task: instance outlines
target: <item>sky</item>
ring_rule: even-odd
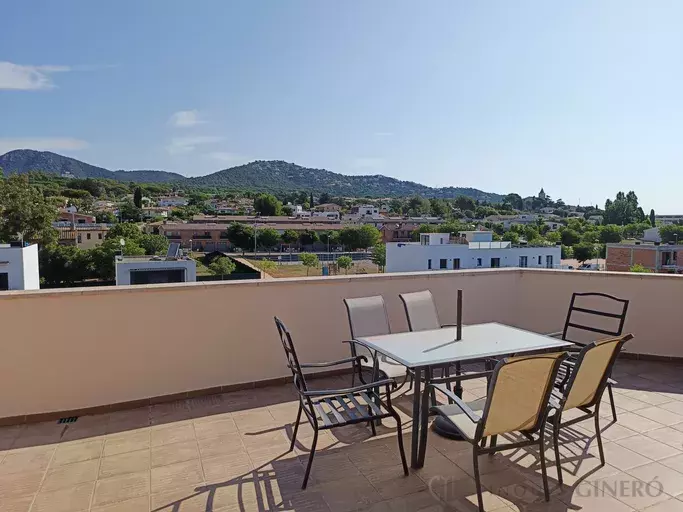
[[[571,204],[600,204],[620,190],[634,190],[646,212],[683,213],[683,29],[683,1],[575,0],[571,2],[431,0],[424,2],[397,0],[243,0],[119,0],[110,3],[87,0],[26,0],[3,5],[0,35],[0,153],[18,148],[49,150],[111,169],[163,169],[194,177],[257,159],[276,159],[347,174],[381,174],[434,186],[469,186],[491,192],[536,195],[542,186],[549,195]]]

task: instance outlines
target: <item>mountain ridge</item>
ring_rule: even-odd
[[[468,187],[431,187],[410,181],[406,181],[382,175],[345,175],[322,169],[306,168],[290,162],[258,160],[198,177],[186,177],[177,173],[154,170],[113,171],[55,153],[22,149],[11,151],[0,156],[0,166],[7,174],[40,171],[58,175],[68,174],[77,178],[106,178],[124,181],[155,183],[175,183],[198,187],[221,187],[254,191],[287,192],[305,190],[344,196],[396,197],[416,195],[431,198],[452,198],[462,195],[489,202],[500,202],[502,195]]]

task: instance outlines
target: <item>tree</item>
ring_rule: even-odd
[[[281,209],[281,214],[285,216],[292,216],[293,214],[293,210],[291,206],[287,205],[283,205]]]
[[[302,263],[307,269],[307,277],[309,274],[311,267],[317,267],[319,263],[318,256],[312,253],[303,253],[299,255]]]
[[[602,243],[617,243],[621,241],[622,237],[622,230],[619,226],[612,224],[600,226],[599,237],[599,241]]]
[[[119,216],[123,222],[137,222],[141,221],[142,217],[142,210],[134,205],[134,203],[129,200],[126,200],[119,205]]]
[[[113,224],[117,222],[117,218],[116,217],[112,212],[106,211],[102,211],[97,213],[96,214],[96,222],[100,223],[104,223]]]
[[[216,275],[220,275],[223,280],[224,276],[233,273],[236,268],[235,264],[231,258],[223,256],[214,259],[209,265],[209,269]]]
[[[650,225],[653,227],[655,227],[656,223],[656,218],[654,209],[651,209],[649,216]]]
[[[74,246],[63,246],[55,244],[51,244],[40,248],[39,254],[39,265],[41,278],[47,285],[71,285],[75,283],[82,282],[89,278],[93,275],[93,262],[89,251],[80,249]]]
[[[636,194],[632,190],[625,195],[623,192],[618,192],[614,201],[608,199],[605,204],[604,224],[609,224],[624,225],[639,221],[638,202]]]
[[[51,227],[56,218],[56,211],[53,206],[48,203],[38,189],[30,184],[28,176],[24,175],[14,174],[8,178],[0,181],[0,241],[7,242],[16,239],[17,235],[25,241],[34,240],[42,244],[46,244],[57,240],[57,231]]]
[[[337,245],[339,242],[339,232],[335,230],[331,230],[320,233],[320,241],[327,245],[329,247]]]
[[[165,236],[152,234],[143,234],[136,241],[139,246],[144,249],[146,255],[151,255],[164,254],[167,252],[169,245],[169,241]]]
[[[470,197],[461,195],[457,197],[454,202],[454,205],[462,211],[469,210],[476,210],[476,204],[474,200]]]
[[[514,193],[511,193],[504,196],[503,201],[509,204],[514,208],[518,210],[523,210],[523,201],[522,197],[518,194]]]
[[[414,196],[408,200],[408,208],[410,213],[414,215],[418,215],[429,214],[431,207],[430,201],[426,199],[419,196]]]
[[[259,194],[254,200],[254,207],[255,211],[261,215],[266,216],[276,216],[280,214],[282,206],[281,202],[274,196],[270,194]]]
[[[288,244],[292,244],[296,243],[299,239],[299,234],[297,231],[290,229],[286,229],[281,236],[283,243]]]
[[[353,263],[352,257],[348,256],[340,256],[336,261],[337,266],[340,268],[345,270],[345,274],[348,274],[348,270],[352,267]]]
[[[519,242],[519,236],[517,232],[515,231],[510,230],[502,235],[502,240],[511,242],[513,244],[518,244]]]
[[[267,272],[266,273],[275,269],[277,265],[272,261],[268,259],[263,259],[259,260],[253,261],[253,264],[263,272]]]
[[[420,234],[435,233],[437,229],[437,226],[426,224],[421,224],[418,228],[412,231],[411,236],[411,240],[416,242],[420,240]]]
[[[680,241],[683,242],[683,226],[679,225],[668,225],[664,226],[659,226],[659,234],[663,243],[676,242]]]
[[[652,271],[641,264],[635,264],[630,267],[629,271],[635,273],[651,273]]]
[[[142,208],[142,201],[143,193],[142,195],[142,190],[139,186],[135,188],[133,200],[134,205],[138,208]]]
[[[315,206],[313,194],[311,191],[310,196],[309,206],[311,209]]]
[[[582,263],[595,257],[596,253],[594,244],[588,244],[582,243],[573,246],[574,256],[575,259]]]
[[[561,235],[559,231],[550,231],[552,232],[548,232],[545,236],[546,241],[556,245],[557,242],[561,242]]]
[[[381,239],[381,233],[376,227],[366,224],[359,228],[359,248],[364,249],[375,246]]]
[[[276,229],[272,228],[261,228],[256,231],[256,240],[258,245],[265,248],[270,249],[277,245],[280,239],[280,236]]]
[[[308,246],[312,245],[319,240],[318,234],[314,230],[307,229],[299,233],[299,241],[302,246]]]
[[[440,199],[430,199],[430,206],[431,214],[438,217],[445,217],[449,213],[450,209],[448,205],[444,200]]]
[[[242,223],[231,223],[226,230],[226,235],[231,244],[243,250],[243,251],[252,247],[254,240],[254,231],[253,227]]]
[[[382,272],[386,265],[386,245],[383,243],[378,243],[373,247],[371,255],[371,261],[379,267]]]
[[[579,243],[580,239],[580,234],[575,230],[568,228],[566,228],[561,231],[561,241],[563,245],[570,245],[572,246]]]
[[[330,195],[326,192],[324,192],[320,194],[319,199],[319,204],[326,204],[330,202]]]
[[[120,223],[115,225],[107,232],[106,239],[110,240],[114,240],[118,242],[120,238],[137,241],[142,235],[141,231],[137,224],[131,223]]]
[[[360,242],[359,231],[357,227],[348,226],[341,229],[339,233],[339,240],[346,250],[354,250],[360,246]]]

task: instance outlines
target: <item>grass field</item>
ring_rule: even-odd
[[[276,278],[303,277],[307,277],[307,267],[301,264],[283,264],[277,266],[272,270],[268,270],[268,274]],[[371,274],[378,273],[378,267],[374,264],[368,261],[354,262],[352,269],[348,269],[348,275],[357,274]],[[308,276],[322,276],[322,265],[310,269]],[[341,270],[337,275],[345,275],[345,271]],[[257,266],[258,261],[249,260],[253,264]]]

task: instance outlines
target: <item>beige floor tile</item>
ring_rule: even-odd
[[[665,427],[644,433],[646,436],[678,449],[683,447],[683,432],[672,427]]]
[[[151,510],[158,512],[207,512],[218,511],[223,512],[222,502],[219,506],[220,494],[224,488],[217,488],[212,491],[206,490],[197,491],[197,486],[190,486],[185,489],[177,489],[172,491],[151,495]],[[241,510],[244,512],[257,509],[248,507],[255,502],[255,493],[252,502],[242,498],[242,503],[236,490],[233,496],[234,503],[238,503],[243,506]],[[251,493],[247,490],[246,495],[251,497]],[[214,505],[209,508],[209,504]]]
[[[132,473],[136,473],[149,470],[150,466],[150,451],[147,449],[129,452],[102,458],[99,470],[99,478],[104,479],[115,476]]]
[[[652,492],[662,492],[674,496],[678,496],[683,494],[683,474],[657,462],[652,463],[629,470],[627,473],[642,481],[647,483],[651,482],[655,482],[650,490]],[[681,504],[683,509],[683,501]]]
[[[41,492],[53,491],[70,487],[83,483],[94,482],[97,478],[100,459],[93,459],[66,465],[58,466],[53,469],[48,470],[40,490]]]
[[[207,484],[216,484],[222,482],[226,482],[251,473],[254,468],[248,454],[236,454],[209,458],[202,458],[201,462]]]
[[[103,455],[105,457],[138,450],[148,449],[150,446],[150,429],[140,429],[108,436],[105,440]]]
[[[667,426],[675,425],[683,422],[683,415],[658,407],[651,407],[644,409],[639,409],[634,413]]]
[[[93,507],[107,505],[134,498],[148,495],[150,491],[150,471],[141,471],[141,472],[122,475],[96,481],[96,483],[94,499],[92,503]]]
[[[256,433],[274,426],[275,422],[273,417],[267,408],[260,409],[255,409],[244,411],[236,412],[232,415],[238,430],[242,433]]]
[[[676,414],[683,416],[683,401],[676,400],[672,400],[672,401],[659,405],[659,408],[663,409]]]
[[[195,440],[194,427],[192,422],[183,422],[181,423],[173,423],[158,427],[153,428],[151,431],[151,443],[152,447],[192,440]]]
[[[170,444],[165,444],[161,446],[153,446],[151,450],[151,466],[156,467],[168,465],[195,459],[199,459],[199,454],[197,441],[193,439],[192,440]]]
[[[162,425],[190,420],[192,416],[188,404],[186,400],[180,400],[176,401],[154,405],[150,407],[150,425]]]
[[[0,511],[5,512],[28,512],[33,502],[35,494],[31,494],[12,498],[3,498],[0,504]]]
[[[91,512],[150,512],[150,498],[147,496],[142,496],[140,497],[131,499],[112,504],[99,507],[92,507]]]
[[[235,433],[212,438],[198,439],[198,444],[201,457],[206,458],[241,453],[246,453],[246,449],[244,447],[240,438],[239,434]]]
[[[658,460],[676,455],[682,452],[672,447],[643,435],[641,435],[634,437],[616,441],[616,443],[644,456],[652,460]]]
[[[617,423],[605,425],[604,426],[601,421],[601,433],[603,441],[616,441],[636,436],[639,434],[635,431]],[[588,428],[577,425],[577,430],[582,430],[587,434],[591,436],[595,436],[595,432],[592,425]]]
[[[236,425],[230,414],[222,414],[220,415],[207,417],[198,419],[194,421],[195,434],[198,439],[203,438],[207,438],[236,433],[237,429]]]
[[[0,476],[12,473],[39,471],[44,471],[50,463],[55,451],[55,446],[52,445],[48,446],[43,446],[13,450],[8,452],[0,464]]]
[[[57,447],[56,452],[52,461],[51,465],[56,466],[100,458],[103,450],[104,443],[104,439],[97,439],[93,440],[62,444]]]
[[[382,501],[382,497],[373,486],[365,477],[346,478],[335,482],[322,485],[314,489],[321,494],[331,511],[336,512],[349,512]]]
[[[603,490],[588,483],[581,483],[576,487],[570,488],[557,495],[552,497],[565,503],[568,507],[567,512],[571,511],[592,512],[633,512],[633,508],[619,501]],[[544,509],[540,508],[539,511]]]
[[[627,411],[634,411],[639,409],[643,409],[651,406],[651,404],[622,395],[615,394],[615,405],[620,408]],[[609,407],[608,396],[606,392],[603,398],[603,402],[605,402],[601,407],[605,406]]]
[[[133,430],[143,429],[149,427],[150,423],[150,412],[149,407],[144,407],[140,408],[115,412],[110,414],[107,426],[107,434],[118,434]]]
[[[653,391],[633,390],[624,390],[624,394],[630,398],[635,399],[654,406],[659,406],[673,401],[673,399],[667,396],[658,393]],[[615,388],[615,393],[617,390]]]
[[[660,428],[665,425],[663,424],[633,412],[628,412],[619,416],[618,425],[625,427],[639,433],[642,433]],[[642,411],[650,411],[649,407],[648,409],[642,409]]]
[[[272,432],[266,432],[258,434],[245,434],[240,436],[241,440],[247,451],[256,450],[262,450],[266,448],[279,449],[277,450],[288,449],[290,442],[281,430],[277,430]]]
[[[604,454],[606,462],[615,467],[621,471],[625,471],[636,467],[648,464],[653,461],[651,459],[635,452],[621,445],[614,442],[603,443]],[[599,457],[599,448],[594,444],[589,450],[592,455],[597,458]]]
[[[683,474],[683,453],[662,459],[661,458],[658,462],[679,472]]]
[[[152,494],[168,492],[180,488],[184,488],[193,485],[203,485],[204,479],[200,461],[197,459],[170,465],[151,469],[151,490]]]
[[[42,491],[37,495],[34,503],[31,509],[32,512],[73,512],[88,511],[95,482],[89,482],[63,489],[47,492]]]
[[[0,479],[0,501],[21,496],[37,493],[44,476],[44,471],[30,471],[32,472],[13,473],[1,476]]]
[[[670,499],[659,503],[643,510],[643,512],[680,512],[683,508],[683,502],[675,498]]]
[[[620,473],[617,475],[611,476],[594,483],[596,491],[594,497],[599,498],[598,503],[601,504],[604,497],[609,496],[636,510],[640,510],[662,501],[666,501],[670,496],[655,489],[649,490],[647,483],[635,478],[627,473]]]

